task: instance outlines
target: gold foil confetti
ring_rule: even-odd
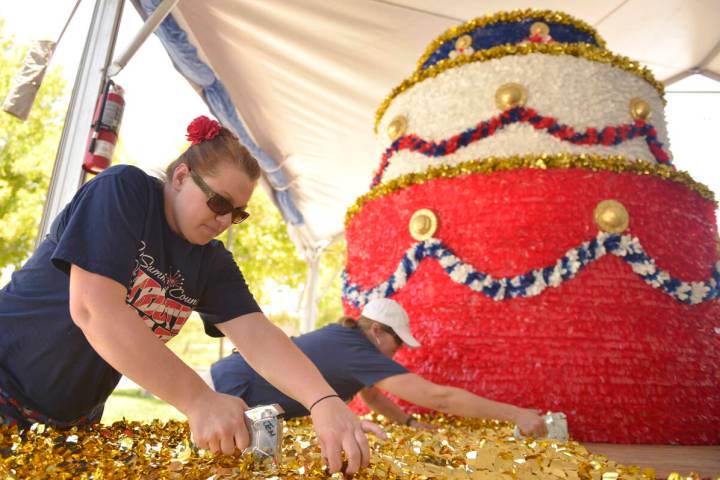
[[[189,441],[189,430],[186,422],[117,422],[109,426],[97,425],[90,428],[61,432],[49,427],[30,430],[21,435],[10,427],[0,427],[0,479],[44,478],[77,479],[214,479],[272,479],[329,478],[328,470],[323,464],[309,419],[289,420],[283,439],[283,457],[277,467],[270,462],[256,463],[248,456],[215,455],[193,448]],[[370,437],[371,456],[369,467],[352,477],[359,480],[370,479],[526,479],[609,480],[626,479],[649,480],[654,478],[654,469],[619,465],[601,455],[592,455],[579,443],[513,438],[511,424],[493,420],[469,419],[443,416],[425,417],[421,420],[434,424],[438,430],[418,430],[393,424],[383,424],[391,439],[384,442]],[[692,472],[685,477],[675,473],[674,479],[697,478]],[[77,442],[66,442],[69,437],[75,437]],[[340,473],[330,478],[344,478]]]

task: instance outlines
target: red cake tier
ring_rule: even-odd
[[[409,311],[413,333],[423,344],[422,349],[402,349],[396,357],[403,365],[435,382],[459,386],[486,397],[527,407],[566,412],[572,438],[588,442],[720,444],[720,301],[717,297],[691,306],[646,283],[622,258],[609,253],[585,266],[576,276],[533,296],[496,300],[451,279],[435,258],[423,259],[404,285],[391,295]],[[431,209],[439,219],[434,236],[464,262],[495,278],[511,277],[553,265],[569,251],[596,237],[599,231],[592,214],[598,203],[611,198],[623,204],[629,215],[629,227],[621,234],[635,236],[659,269],[684,282],[710,281],[718,258],[714,203],[683,185],[654,176],[579,169],[518,169],[437,179],[411,185],[365,203],[349,221],[346,231],[348,251],[347,278],[366,291],[388,280],[408,249],[419,242],[411,236],[407,225],[415,210]],[[345,300],[346,313],[357,316],[359,309]]]

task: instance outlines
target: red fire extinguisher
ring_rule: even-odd
[[[87,172],[91,174],[98,174],[111,165],[114,150],[117,143],[119,129],[125,105],[123,89],[112,81],[108,80],[103,91],[98,100],[93,118],[93,122],[82,167]]]

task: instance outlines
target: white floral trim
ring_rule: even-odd
[[[452,69],[416,85],[397,96],[384,114],[379,126],[376,147],[379,156],[394,142],[386,133],[389,124],[396,116],[403,115],[408,122],[407,131],[429,141],[448,138],[475,126],[479,121],[497,116],[500,112],[495,103],[495,91],[505,83],[512,82],[522,84],[528,91],[527,107],[582,132],[591,127],[600,130],[605,127],[633,123],[629,108],[631,98],[641,97],[651,105],[652,113],[649,122],[656,128],[658,141],[664,145],[667,152],[671,156],[662,99],[655,89],[644,80],[628,72],[606,65],[576,57],[534,54],[519,56],[510,56],[486,62],[475,62]],[[644,141],[632,141],[610,147],[584,146],[570,146],[542,132],[531,133],[532,127],[519,125],[515,128],[508,127],[493,141],[496,136],[481,140],[476,149],[464,148],[451,157],[436,160],[410,155],[396,156],[384,177],[385,181],[410,170],[423,171],[433,164],[472,160],[488,156],[501,156],[563,152],[596,153],[646,159],[655,162]],[[556,88],[559,81],[563,88]],[[411,164],[402,166],[403,161]]]
[[[366,290],[350,282],[346,271],[342,273],[343,287],[343,299],[360,308],[372,299],[391,296],[404,287],[423,259],[435,258],[452,280],[497,301],[538,295],[549,287],[559,287],[562,283],[575,277],[577,273],[589,264],[610,253],[621,258],[648,284],[661,290],[679,302],[694,305],[720,297],[720,260],[716,263],[708,280],[687,282],[675,278],[655,265],[655,260],[647,255],[636,237],[600,232],[594,239],[566,252],[554,265],[529,271],[521,275],[495,279],[490,275],[477,270],[457,257],[437,237],[418,242],[407,250],[395,271],[388,280],[373,288]]]

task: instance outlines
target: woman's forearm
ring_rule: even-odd
[[[365,389],[361,390],[360,395],[366,405],[374,411],[382,415],[388,419],[397,423],[404,424],[411,416],[407,413],[394,402],[372,387],[370,387]]]
[[[512,405],[487,399],[474,394],[466,390],[456,387],[444,386],[439,388],[443,390],[436,396],[437,406],[436,410],[458,416],[491,418],[509,421],[515,421],[517,407]]]
[[[78,323],[88,341],[98,354],[114,368],[147,390],[178,408],[183,413],[187,414],[193,399],[197,397],[198,393],[209,389],[195,372],[183,362],[152,333],[137,314],[126,304],[116,306],[108,305],[90,312]]]
[[[461,388],[436,384],[414,374],[408,373],[389,377],[378,382],[378,387],[414,404],[446,413],[460,416],[494,418],[504,420],[514,421],[517,414],[518,408],[512,405],[494,401],[481,397]]]
[[[135,311],[125,303],[126,289],[120,284],[106,277],[86,271],[74,265],[71,268],[69,293],[70,299],[70,313],[75,324],[79,327],[94,350],[111,366],[141,386],[187,414],[193,400],[201,393],[210,392],[209,388],[195,372],[185,364],[157,338]]]

